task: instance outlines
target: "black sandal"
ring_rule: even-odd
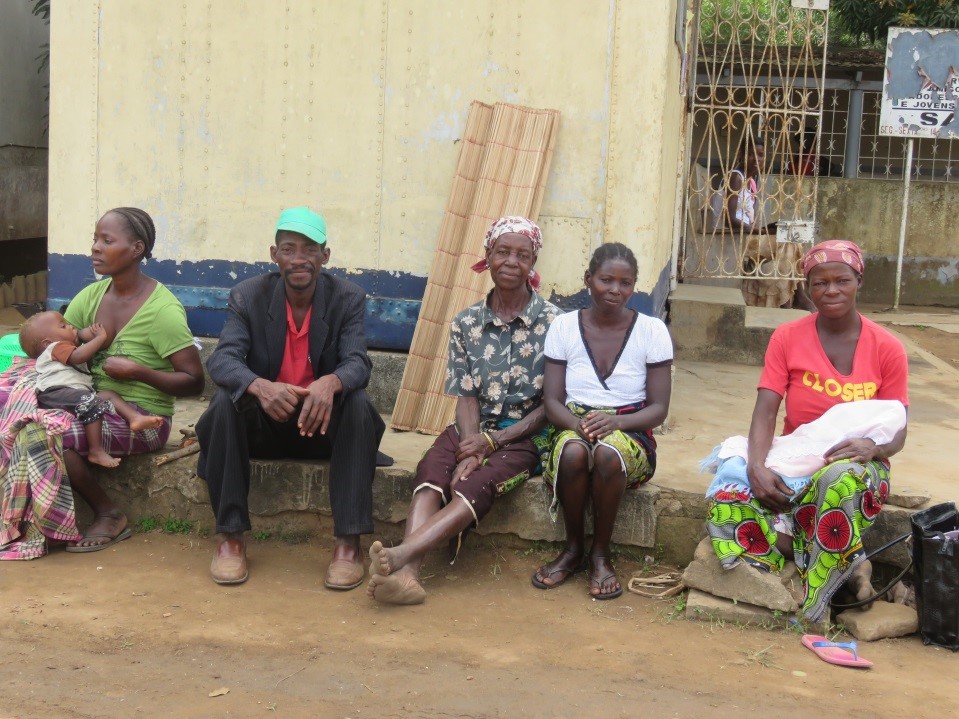
[[[534,587],[543,590],[548,590],[560,586],[570,579],[573,575],[586,570],[588,565],[584,556],[579,564],[571,569],[561,568],[556,568],[548,570],[549,565],[548,563],[539,568],[531,577],[531,582]],[[566,576],[554,583],[548,585],[539,578],[540,574],[545,578],[549,578],[560,572],[567,572]],[[564,552],[565,556],[571,553]]]

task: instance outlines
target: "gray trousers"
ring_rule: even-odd
[[[247,499],[250,483],[250,458],[330,459],[330,500],[334,522],[334,534],[340,536],[373,532],[372,503],[372,485],[376,462],[376,452],[385,429],[384,422],[363,389],[337,398],[326,436],[301,437],[296,424],[299,408],[287,422],[276,422],[264,412],[256,399],[246,394],[236,405],[226,390],[218,389],[208,408],[195,426],[201,449],[196,473],[207,482],[217,532],[236,533],[251,529]]]

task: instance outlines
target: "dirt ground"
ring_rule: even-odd
[[[954,367],[959,368],[959,335],[947,332],[930,327],[904,326],[896,325],[893,329],[900,334],[906,336],[925,350],[944,360]]]
[[[876,663],[869,673],[825,664],[800,644],[799,633],[684,620],[675,599],[662,602],[629,594],[610,602],[589,601],[582,577],[548,593],[532,588],[527,577],[548,552],[498,548],[479,538],[452,568],[432,557],[427,572],[428,603],[412,608],[382,607],[368,600],[362,590],[336,594],[321,587],[326,543],[288,545],[272,541],[251,544],[251,581],[237,588],[214,587],[207,576],[211,540],[151,532],[99,553],[80,556],[57,551],[41,562],[5,563],[0,596],[9,616],[0,627],[6,669],[0,677],[0,717],[354,717],[687,717],[748,715],[787,716],[824,704],[828,715],[867,717],[940,717],[954,711],[959,683],[959,655],[921,644],[917,637],[862,645],[862,654]],[[636,566],[620,560],[622,577]]]
[[[475,536],[453,568],[434,555],[426,568],[427,604],[410,608],[383,607],[368,600],[363,589],[334,594],[321,586],[329,549],[325,539],[290,545],[275,540],[251,542],[251,580],[238,588],[215,587],[208,577],[211,539],[149,532],[100,553],[78,555],[56,550],[41,562],[3,563],[0,573],[0,601],[8,610],[0,631],[7,669],[0,676],[0,719],[116,717],[537,717],[637,716],[660,717],[794,716],[803,711],[853,717],[939,717],[954,714],[959,690],[959,654],[922,645],[918,637],[861,644],[861,654],[876,664],[869,672],[826,665],[801,645],[798,631],[742,628],[728,623],[687,621],[679,599],[660,602],[630,594],[609,603],[589,600],[582,576],[551,592],[538,591],[529,584],[529,574],[556,550],[547,546],[517,551]],[[927,363],[916,372],[917,416],[931,427],[911,440],[913,454],[938,458],[939,436],[954,425],[955,373]],[[959,334],[899,324],[894,329],[951,367],[959,367]],[[622,557],[616,565],[624,582],[639,565]],[[702,420],[690,424],[714,438],[722,433]],[[731,388],[746,397],[754,380]],[[947,402],[933,400],[943,392],[953,397]],[[915,457],[902,466],[925,466]],[[665,439],[685,437],[681,428]]]

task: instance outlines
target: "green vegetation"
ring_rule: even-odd
[[[151,516],[139,518],[134,524],[134,530],[138,533],[147,533],[155,531],[158,527],[160,522],[159,518]]]
[[[807,31],[814,45],[823,45],[825,25],[819,12],[792,8],[789,0],[702,0],[700,19],[701,41],[706,44],[728,44],[734,36],[742,43],[753,43],[757,45],[804,45]],[[831,47],[884,48],[889,27],[959,28],[959,0],[832,0],[829,11],[828,43]]]
[[[312,537],[312,531],[304,530],[281,529],[276,531],[260,530],[256,530],[251,533],[251,538],[255,541],[263,542],[273,540],[279,541],[288,544],[298,544],[308,542]]]
[[[161,518],[157,516],[147,516],[137,519],[133,526],[136,533],[148,533],[156,531],[162,531],[169,534],[189,534],[194,532],[196,523],[185,520],[172,517]]]
[[[162,524],[163,532],[171,534],[188,534],[192,533],[195,527],[195,523],[172,517],[167,517]]]
[[[910,27],[959,28],[959,0],[832,0],[830,12],[831,42],[858,47],[885,46],[888,28],[895,26]]]

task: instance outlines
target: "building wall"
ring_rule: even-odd
[[[902,208],[903,184],[901,180],[848,180],[837,178],[819,178],[818,216],[822,239],[847,238],[860,244],[866,256],[866,275],[861,297],[865,302],[892,303],[894,298],[896,269]],[[951,183],[913,182],[910,189],[910,201],[902,275],[901,304],[959,306],[959,230],[955,219],[959,216],[959,186]]]
[[[38,73],[41,46],[49,41],[49,27],[31,12],[33,2],[0,2],[0,241],[45,237],[47,222],[47,137],[45,131],[46,98],[49,69]],[[4,257],[8,254],[20,254],[14,245],[0,245],[0,276],[9,278],[20,257]]]
[[[11,145],[47,147],[42,118],[46,111],[45,105],[46,87],[49,77],[48,71],[39,74],[37,57],[41,52],[41,46],[49,41],[49,29],[40,17],[32,16],[33,2],[5,2],[0,5],[0,96],[3,100],[0,106],[0,147]]]
[[[332,269],[361,283],[371,296],[368,327],[372,347],[407,348],[435,247],[471,100],[502,101],[561,110],[560,128],[540,220],[547,241],[538,265],[548,292],[570,305],[583,301],[582,274],[592,250],[602,242],[623,241],[634,249],[641,261],[636,306],[655,314],[662,310],[668,285],[682,106],[679,90],[680,53],[674,42],[675,4],[612,0],[475,0],[467,4],[432,0],[305,1],[215,0],[199,3],[157,3],[152,0],[58,0],[52,20],[50,268],[51,303],[64,302],[93,277],[86,255],[96,218],[114,205],[137,205],[155,217],[159,241],[147,271],[170,285],[186,304],[195,333],[217,334],[228,288],[241,278],[266,270],[276,214],[284,207],[307,203],[328,219]]]

